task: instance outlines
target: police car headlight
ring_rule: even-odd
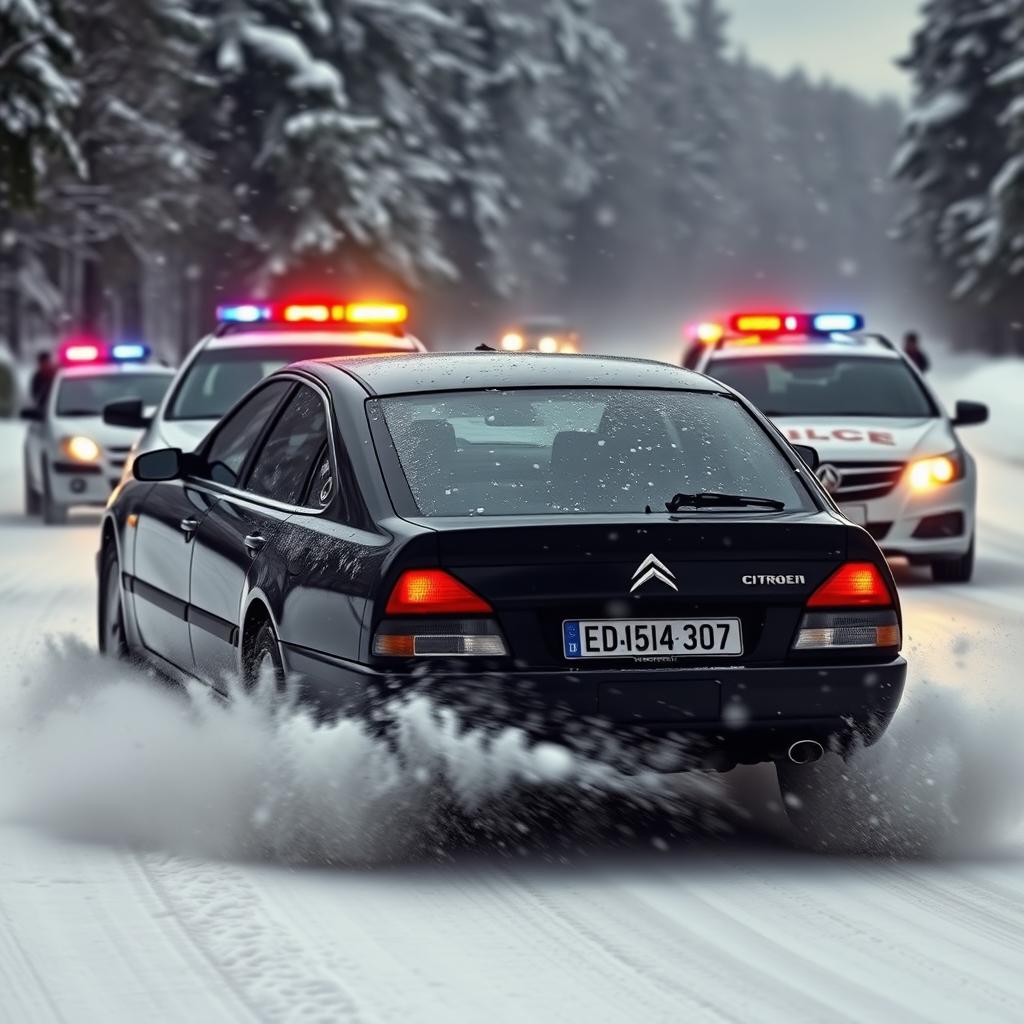
[[[963,476],[963,463],[958,453],[951,454],[918,460],[911,464],[908,471],[908,479],[913,490],[923,492],[959,479]]]
[[[101,452],[100,446],[91,438],[81,435],[75,435],[61,439],[59,446],[61,451],[70,461],[86,464],[91,464],[100,460]]]
[[[546,336],[541,338],[538,344],[539,351],[543,353],[558,353],[559,345],[558,339],[552,336]]]

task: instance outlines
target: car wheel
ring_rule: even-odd
[[[934,582],[947,583],[966,583],[970,581],[973,575],[975,560],[975,541],[972,536],[970,545],[965,555],[960,558],[952,560],[937,560],[932,563],[932,574]]]
[[[251,641],[247,643],[243,659],[243,680],[247,689],[255,690],[266,674],[270,673],[277,693],[283,692],[285,683],[285,673],[278,640],[272,625],[268,622],[262,625]]]
[[[101,653],[119,660],[128,660],[131,654],[127,638],[119,562],[112,544],[108,544],[104,550],[99,585],[99,597],[98,646]]]
[[[48,525],[64,525],[67,521],[68,511],[67,506],[62,505],[55,501],[51,492],[49,469],[44,462],[42,469],[43,494],[42,499],[42,514],[44,523]]]
[[[24,484],[24,502],[25,512],[27,516],[35,516],[40,514],[41,508],[41,501],[39,492],[32,485],[30,473],[27,459],[25,459],[23,464]]]

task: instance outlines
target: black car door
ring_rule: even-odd
[[[132,592],[141,635],[145,646],[182,670],[194,672],[194,659],[189,629],[190,607],[190,569],[197,533],[220,496],[204,477],[155,484],[148,494],[138,519]],[[214,457],[212,477],[222,482],[236,479],[275,411],[292,386],[287,381],[264,386],[229,413],[216,428],[203,452]]]
[[[262,439],[234,484],[222,487],[223,493],[198,530],[192,563],[190,591],[190,632],[197,674],[217,685],[237,670],[241,605],[245,592],[267,574],[272,585],[281,586],[281,573],[266,570],[267,564],[286,564],[286,557],[275,551],[272,542],[283,522],[299,508],[327,443],[327,407],[325,397],[308,385],[288,380],[289,394],[272,421],[267,424]]]

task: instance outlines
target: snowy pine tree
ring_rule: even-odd
[[[914,78],[914,99],[904,124],[903,141],[895,159],[894,173],[911,187],[915,196],[903,219],[904,229],[915,236],[938,258],[955,299],[972,296],[988,302],[995,295],[988,273],[998,249],[999,223],[992,216],[990,189],[1008,158],[1007,134],[1001,120],[1005,110],[1006,94],[992,78],[1007,64],[1007,36],[1015,0],[932,0],[923,7],[924,23],[913,39],[911,52],[902,62]]]
[[[48,0],[0,0],[0,208],[30,204],[35,198],[37,179],[47,149],[77,162],[78,156],[69,121],[79,99],[79,90],[70,68],[74,54],[73,40],[58,22],[53,4]]]

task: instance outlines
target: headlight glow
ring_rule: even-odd
[[[916,491],[923,492],[954,481],[962,475],[960,460],[958,456],[952,454],[923,459],[913,462],[909,469],[909,481],[912,488]]]
[[[538,345],[539,351],[543,353],[554,353],[558,351],[559,345],[558,341],[555,337],[549,336],[545,336],[540,339]]]
[[[95,463],[101,457],[101,450],[98,444],[91,438],[81,435],[75,435],[61,439],[60,448],[64,455],[72,461],[87,464]]]
[[[514,333],[509,333],[502,338],[501,345],[502,349],[508,351],[519,351],[523,349],[524,345],[524,340],[521,335]]]

